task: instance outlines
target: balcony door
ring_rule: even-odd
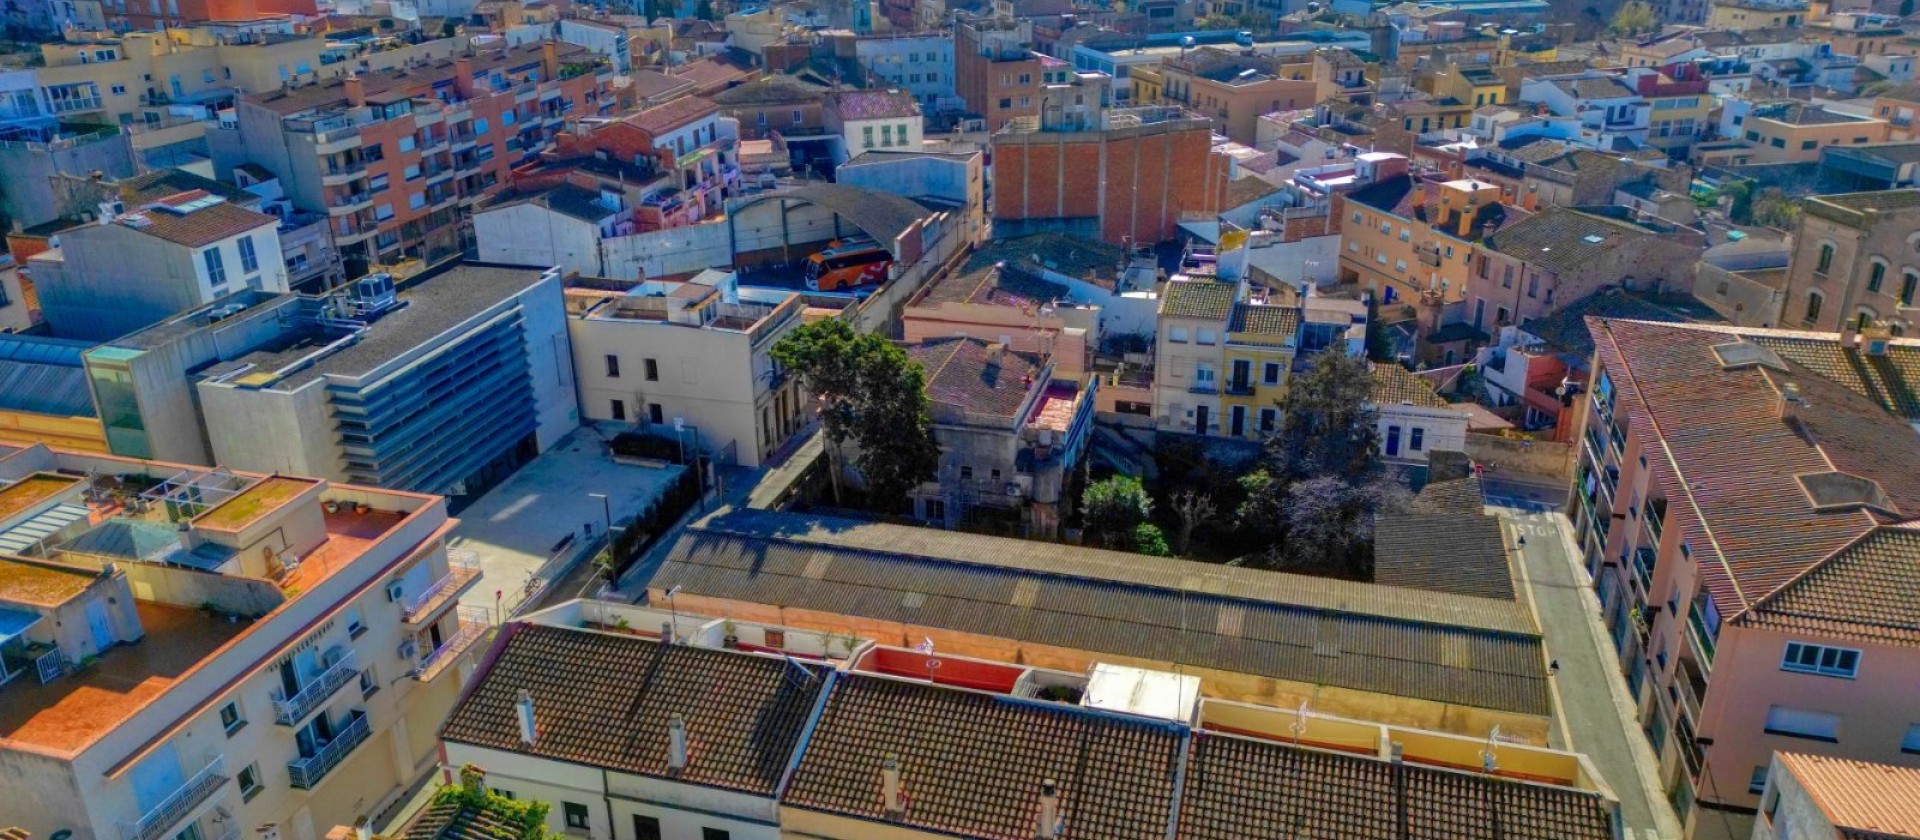
[[[1243,393],[1251,388],[1251,360],[1233,360],[1230,387],[1236,391]]]

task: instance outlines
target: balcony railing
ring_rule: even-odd
[[[357,710],[351,713],[350,720],[331,741],[320,747],[313,756],[297,758],[288,764],[291,786],[297,789],[310,790],[345,759],[355,748],[369,739],[371,734],[370,725],[365,712]]]
[[[229,780],[224,767],[224,756],[218,756],[160,803],[152,808],[137,821],[122,823],[123,837],[127,840],[160,840],[171,835],[174,827],[197,808],[218,793]]]
[[[416,679],[422,682],[431,681],[443,673],[466,651],[492,628],[485,608],[471,607],[461,607],[456,617],[457,625],[456,631],[422,659],[415,673]]]
[[[1635,573],[1643,593],[1650,593],[1652,577],[1656,562],[1656,555],[1653,549],[1646,547],[1640,547],[1634,552],[1632,562]]]
[[[1219,385],[1215,382],[1201,382],[1191,385],[1188,389],[1189,393],[1208,395],[1219,394]]]
[[[451,599],[469,582],[481,575],[478,557],[473,552],[449,550],[448,555],[449,572],[416,596],[407,600],[403,607],[403,621],[411,623],[430,616]]]
[[[1226,394],[1232,396],[1251,396],[1254,392],[1254,386],[1251,380],[1236,380],[1228,383],[1225,389]]]
[[[1715,652],[1716,641],[1706,628],[1697,601],[1689,611],[1688,626],[1690,636],[1699,652],[1700,664],[1710,670]]]
[[[349,649],[339,659],[313,679],[306,687],[292,697],[275,699],[276,723],[287,726],[295,726],[326,702],[332,695],[358,675],[355,652]]]

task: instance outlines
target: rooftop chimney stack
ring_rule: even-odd
[[[537,730],[533,698],[528,690],[520,689],[515,707],[521,740],[523,744],[532,745],[537,741]]]
[[[680,714],[674,714],[668,723],[669,752],[668,761],[670,772],[679,773],[685,770],[689,760],[687,735],[684,719]]]
[[[366,95],[364,81],[355,74],[350,74],[343,79],[343,93],[346,99],[355,107],[365,106]]]
[[[1782,385],[1780,391],[1780,420],[1792,420],[1801,408],[1805,407],[1805,401],[1797,383],[1789,382]]]
[[[898,759],[892,754],[888,754],[883,759],[881,772],[884,809],[887,818],[897,818],[904,814],[904,799]]]
[[[358,840],[371,840],[372,836],[371,821],[369,817],[361,816],[354,821],[353,826],[353,836]]]
[[[1047,840],[1060,837],[1061,825],[1057,784],[1052,778],[1042,781],[1039,806],[1039,821],[1037,837]]]

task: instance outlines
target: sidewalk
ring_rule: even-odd
[[[1561,513],[1501,514],[1517,538],[1525,538],[1520,574],[1538,615],[1547,652],[1560,668],[1552,683],[1562,723],[1555,740],[1563,733],[1570,743],[1556,745],[1586,754],[1618,797],[1628,840],[1679,840],[1683,829],[1659,789],[1657,760],[1638,726],[1633,704],[1600,615],[1598,601],[1577,562],[1568,522]]]

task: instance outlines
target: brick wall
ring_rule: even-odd
[[[1227,161],[1212,152],[1211,135],[1203,121],[1185,121],[1106,131],[1003,134],[995,137],[993,161],[995,192],[992,210],[996,221],[1096,220],[1100,239],[1110,242],[1156,242],[1173,237],[1184,213],[1218,213],[1222,206],[1227,178]]]

